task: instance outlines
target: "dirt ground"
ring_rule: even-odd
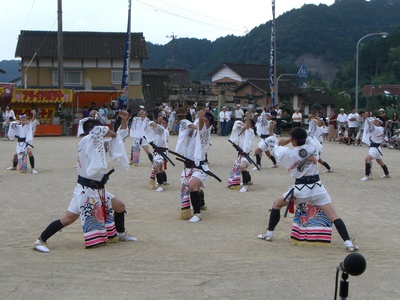
[[[42,231],[50,222],[63,216],[68,206],[76,180],[76,146],[79,140],[75,137],[38,137],[34,140],[37,175],[24,174],[14,171],[7,171],[16,143],[0,141],[0,176],[1,198],[0,223],[2,242],[0,246],[0,287],[2,299],[249,299],[333,299],[335,289],[336,267],[348,255],[336,230],[333,231],[331,247],[307,247],[291,246],[290,232],[293,215],[281,219],[273,242],[258,240],[257,235],[264,232],[273,200],[289,188],[294,182],[282,168],[272,169],[266,168],[271,163],[263,156],[264,169],[251,172],[254,184],[246,194],[225,188],[236,152],[225,137],[213,136],[209,154],[210,170],[223,179],[222,184],[209,177],[205,191],[208,210],[203,212],[201,222],[194,224],[179,220],[179,191],[182,163],[177,161],[176,167],[169,165],[167,172],[170,185],[162,194],[149,189],[150,163],[142,151],[140,166],[133,167],[126,173],[119,168],[110,178],[108,189],[125,201],[127,210],[126,229],[138,238],[137,242],[122,242],[91,250],[84,249],[82,230],[79,221],[64,229],[49,240],[50,253],[44,254],[33,250],[32,245]],[[345,222],[351,236],[355,238],[367,263],[367,269],[361,276],[349,276],[349,299],[399,299],[400,241],[395,212],[399,209],[400,150],[383,149],[384,159],[389,168],[392,179],[381,179],[382,171],[378,164],[373,164],[374,181],[362,182],[364,167],[363,159],[369,148],[324,143],[323,157],[334,169],[333,173],[321,173],[322,180],[331,196],[336,209]],[[175,149],[176,136],[170,136],[170,148]],[[132,141],[128,139],[125,144],[128,153]]]

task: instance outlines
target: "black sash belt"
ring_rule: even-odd
[[[186,168],[198,168],[202,169],[201,168],[200,166],[205,164],[205,161],[200,161],[200,165],[198,166],[196,166],[194,161],[187,159],[184,162],[185,169]]]
[[[78,175],[78,178],[77,183],[81,184],[83,187],[87,187],[93,189],[99,189],[104,188],[105,184],[99,181],[97,181],[83,177]]]
[[[262,134],[261,133],[260,138],[265,139],[269,137],[269,135],[266,135]]]
[[[315,175],[311,176],[304,176],[295,180],[295,184],[305,184],[318,182],[320,179],[319,175]]]

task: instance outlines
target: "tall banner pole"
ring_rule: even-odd
[[[127,31],[124,55],[123,74],[122,79],[121,90],[122,88],[122,93],[119,98],[119,109],[123,109],[127,107],[127,103],[129,98],[129,85],[130,61],[131,39],[131,0],[129,0],[128,17]]]
[[[275,106],[275,101],[277,101],[276,88],[275,90],[276,61],[276,57],[275,36],[275,0],[272,0],[272,9],[273,19],[271,27],[271,37],[270,58],[270,89],[272,104],[272,106]]]

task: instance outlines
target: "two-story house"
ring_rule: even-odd
[[[75,92],[86,91],[79,95],[80,105],[96,100],[100,106],[103,102],[110,102],[110,95],[115,98],[121,88],[126,37],[126,33],[96,32],[63,32],[63,85],[65,89],[71,89]],[[15,56],[21,58],[21,84],[27,88],[34,89],[56,89],[58,85],[58,39],[57,32],[45,31],[21,31],[18,40]],[[146,43],[142,33],[131,33],[131,39],[129,89],[129,98],[136,99],[142,99],[142,60],[148,58]],[[94,91],[104,91],[100,93]]]

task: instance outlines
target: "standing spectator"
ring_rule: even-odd
[[[212,132],[213,133],[217,134],[218,132],[218,119],[219,113],[217,104],[213,109],[212,111],[214,119],[214,122]]]
[[[385,130],[385,136],[389,135],[388,134],[388,123],[389,119],[386,114],[385,110],[382,107],[378,112],[379,116],[378,116],[383,122],[382,126]]]
[[[169,117],[169,115],[171,112],[173,108],[172,104],[170,103],[172,102],[168,102],[167,106],[165,107],[165,111],[167,115],[165,116],[168,117]],[[156,119],[155,121],[157,121]]]
[[[185,111],[185,115],[184,119],[186,119],[190,121],[191,122],[195,121],[192,118],[191,109],[189,105],[187,105]]]
[[[108,114],[107,105],[104,103],[101,108],[100,108],[98,112],[100,121],[101,121],[103,125],[106,124]]]
[[[0,134],[2,134],[3,128],[3,122],[5,121],[3,117],[3,111],[1,105],[0,108]]]
[[[334,110],[333,108],[328,118],[329,129],[328,136],[328,141],[336,141],[337,131],[337,115]]]
[[[118,129],[121,122],[120,121],[119,111],[120,111],[118,106],[118,102],[115,100],[114,99],[111,103],[111,124],[114,129],[114,130],[116,133]]]
[[[3,141],[9,141],[8,133],[10,124],[11,117],[13,122],[16,119],[14,111],[12,110],[10,105],[6,105],[6,107],[5,111],[3,115],[4,121],[5,119],[4,130],[5,136],[3,139]]]
[[[347,145],[350,145],[351,143],[352,138],[354,137],[354,141],[355,143],[358,126],[358,124],[359,114],[355,111],[355,107],[353,107],[352,106],[351,111],[348,115],[348,140]]]
[[[228,106],[227,109],[227,118],[228,122],[227,129],[228,129],[227,134],[228,134],[232,131],[233,123],[234,123],[232,110],[231,111],[231,107]]]
[[[272,122],[273,120],[274,124],[276,124],[277,114],[277,112],[274,106],[272,106],[269,113],[271,120]],[[277,135],[274,127],[274,133],[276,137]],[[272,131],[271,134],[273,134]]]
[[[292,116],[292,128],[298,127],[302,127],[302,114],[300,113],[300,109],[298,106],[295,110],[295,111]]]
[[[88,118],[90,114],[90,112],[87,106],[88,105],[84,105],[84,108],[82,112],[82,119],[84,118]]]
[[[389,131],[390,129],[390,136],[391,138],[394,134],[394,131],[397,129],[399,129],[399,123],[398,114],[397,112],[393,112],[393,116],[391,120],[391,125]]]
[[[236,108],[234,112],[234,120],[237,121],[243,121],[244,117],[244,113],[243,108],[242,110],[240,104],[238,104],[237,103]]]
[[[279,106],[280,105],[276,105],[275,108],[277,113],[275,123],[274,132],[279,138],[281,135],[281,131],[282,111]]]
[[[227,118],[229,117],[226,106],[224,106],[223,105],[222,110],[219,114],[219,119],[221,130],[221,136],[227,136],[228,134],[229,119]]]
[[[340,108],[340,112],[338,116],[337,115],[338,129],[338,135],[342,128],[347,126],[348,119],[346,114],[345,113],[343,108]]]
[[[155,121],[158,120],[159,114],[159,105],[161,104],[157,103],[156,103],[154,108],[153,109],[153,121],[157,122]]]
[[[90,106],[89,111],[95,110],[98,111],[98,108],[96,102],[92,102],[91,104],[91,108]]]
[[[360,112],[358,120],[358,128],[355,142],[355,146],[357,146],[361,145],[361,140],[363,136],[364,129],[364,125],[366,118],[370,117],[368,112]]]
[[[174,129],[176,117],[176,112],[173,106],[170,107],[170,112],[168,118],[168,128],[169,134],[173,135],[174,133]]]

